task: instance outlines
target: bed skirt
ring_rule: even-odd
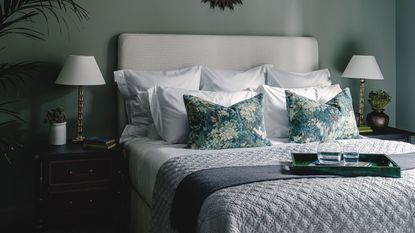
[[[131,199],[130,206],[130,233],[148,233],[150,228],[151,218],[151,209],[147,204],[136,191],[132,188],[130,188],[130,201]]]

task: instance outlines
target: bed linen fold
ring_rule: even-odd
[[[277,180],[251,183],[222,189],[208,196],[199,212],[196,232],[375,232],[412,232],[415,227],[415,174],[414,170],[402,172],[402,179],[395,179],[376,177],[334,178],[319,178],[287,180]],[[284,144],[252,151],[233,152],[231,151],[185,156],[173,158],[163,164],[159,171],[153,194],[152,213],[152,232],[176,232],[170,225],[170,215],[174,194],[180,182],[188,175],[199,170],[218,167],[241,166],[275,165],[283,161],[290,161],[291,152],[315,152],[316,143],[307,144]],[[415,147],[410,144],[400,142],[384,141],[372,139],[347,140],[360,145],[360,153],[378,153],[393,154],[411,152],[415,152]]]

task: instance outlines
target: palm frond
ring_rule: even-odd
[[[39,68],[41,64],[40,62],[21,62],[16,64],[2,63],[0,65],[0,84],[4,89],[8,83],[9,84],[13,86],[13,87],[17,89],[18,82],[23,83],[25,78],[31,77],[33,74],[39,72]]]
[[[48,25],[49,23],[49,18],[53,18],[58,24],[66,23],[63,16],[59,16],[59,13],[64,13],[65,16],[75,15],[79,22],[89,19],[88,11],[85,9],[74,0],[0,0],[0,37],[13,33],[22,35],[37,39],[44,39],[44,34],[34,29],[29,30],[26,26],[24,31],[18,24],[23,22],[32,21],[35,16],[42,15]]]
[[[0,32],[0,37],[10,34],[16,34],[26,36],[30,38],[42,40],[44,40],[44,34],[38,31],[34,30],[30,28],[22,27],[18,27],[11,29],[7,29],[3,31]]]
[[[62,23],[68,30],[68,23],[66,18],[69,18],[76,27],[78,24],[72,19],[76,18],[81,22],[89,19],[88,11],[81,6],[74,0],[0,0],[0,38],[12,34],[24,36],[34,39],[43,40],[46,34],[28,25],[21,25],[24,23],[33,23],[37,16],[43,17],[48,26],[51,19],[57,22],[61,27]],[[0,89],[7,89],[10,85],[17,89],[19,83],[24,83],[24,79],[33,75],[34,72],[38,72],[40,63],[34,62],[23,62],[15,64],[4,63],[0,64]],[[0,102],[0,115],[7,116],[5,120],[0,121],[0,128],[8,127],[23,120],[16,111],[6,108],[6,105],[17,102],[13,100],[8,101]],[[0,135],[0,154],[11,164],[10,156],[15,154],[16,148],[22,147],[15,139],[8,136]],[[6,131],[0,130],[1,133]]]
[[[0,135],[0,156],[1,156],[7,160],[9,164],[12,164],[11,156],[14,156],[18,150],[19,149],[23,147],[18,141],[13,138],[9,136],[4,135]],[[15,119],[0,121],[0,129],[6,128],[13,125],[25,120],[20,117],[16,111],[13,111],[2,107],[1,109],[0,107],[0,115],[7,115],[12,117]],[[6,101],[2,103],[0,103],[0,106],[2,106],[13,103],[18,102],[15,100],[9,100],[11,101]],[[5,130],[1,132],[10,132],[6,130]]]
[[[17,12],[20,14],[12,19],[8,20],[3,20],[2,23],[1,28],[3,29],[2,31],[7,29],[10,26],[14,24],[32,19],[35,16],[39,14],[37,11],[30,11],[28,12]]]
[[[9,120],[1,122],[0,123],[0,127],[4,127],[12,124],[18,123],[18,121],[16,120]]]
[[[24,119],[20,117],[19,113],[15,111],[8,109],[4,108],[0,108],[0,115],[2,114],[10,116],[20,121],[24,121]]]
[[[18,100],[7,100],[9,101],[0,102],[0,115],[2,119],[5,119],[5,116],[7,120],[0,121],[0,127],[3,127],[20,122],[25,122],[25,120],[20,116],[18,112],[5,107],[7,105],[8,105],[19,102]],[[8,120],[7,118],[8,116]]]

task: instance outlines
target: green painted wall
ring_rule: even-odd
[[[82,0],[83,6],[89,10],[91,19],[78,27],[70,27],[69,32],[60,33],[55,24],[51,23],[47,41],[34,41],[26,38],[10,37],[0,43],[7,48],[0,53],[0,61],[16,62],[24,60],[44,61],[51,64],[39,77],[34,77],[26,86],[24,101],[18,106],[28,121],[25,132],[29,132],[29,138],[46,139],[48,127],[41,122],[47,109],[60,105],[65,108],[69,119],[69,137],[75,133],[76,106],[77,95],[76,88],[53,85],[54,80],[67,55],[72,54],[94,55],[107,81],[107,86],[90,87],[86,89],[86,107],[85,122],[87,135],[100,134],[114,135],[116,130],[116,91],[111,72],[116,69],[117,54],[116,42],[118,34],[124,32],[208,34],[280,35],[289,36],[313,36],[318,39],[320,47],[320,66],[330,68],[335,82],[341,82],[343,86],[351,86],[356,99],[358,81],[343,80],[339,77],[353,54],[372,54],[376,56],[385,77],[384,81],[368,82],[367,90],[380,88],[384,89],[394,97],[393,102],[387,109],[393,126],[395,119],[396,82],[395,51],[395,0],[244,0],[244,5],[232,12],[213,10],[198,0],[125,0],[121,1],[103,0]],[[0,208],[6,203],[12,205],[18,202],[27,190],[15,187],[1,194],[7,198],[0,198]],[[44,28],[45,22],[39,19],[38,23],[32,26]],[[9,179],[8,184],[15,183],[13,179]]]
[[[397,24],[396,28],[397,32],[396,40],[397,48],[397,87],[396,85],[397,93],[397,126],[414,131],[415,129],[415,109],[413,106],[413,102],[415,99],[415,94],[414,90],[415,86],[415,43],[414,45],[415,37],[415,17],[414,13],[415,7],[415,1],[409,0],[398,0],[396,6],[397,18],[396,22]]]

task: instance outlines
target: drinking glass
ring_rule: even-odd
[[[344,144],[343,147],[343,152],[344,162],[345,164],[349,164],[358,163],[359,161],[359,149],[357,145],[355,144]]]
[[[342,151],[342,147],[340,143],[334,140],[329,140],[331,141],[327,141],[321,142],[319,143],[317,148],[318,162],[321,164],[339,164],[341,161]]]

